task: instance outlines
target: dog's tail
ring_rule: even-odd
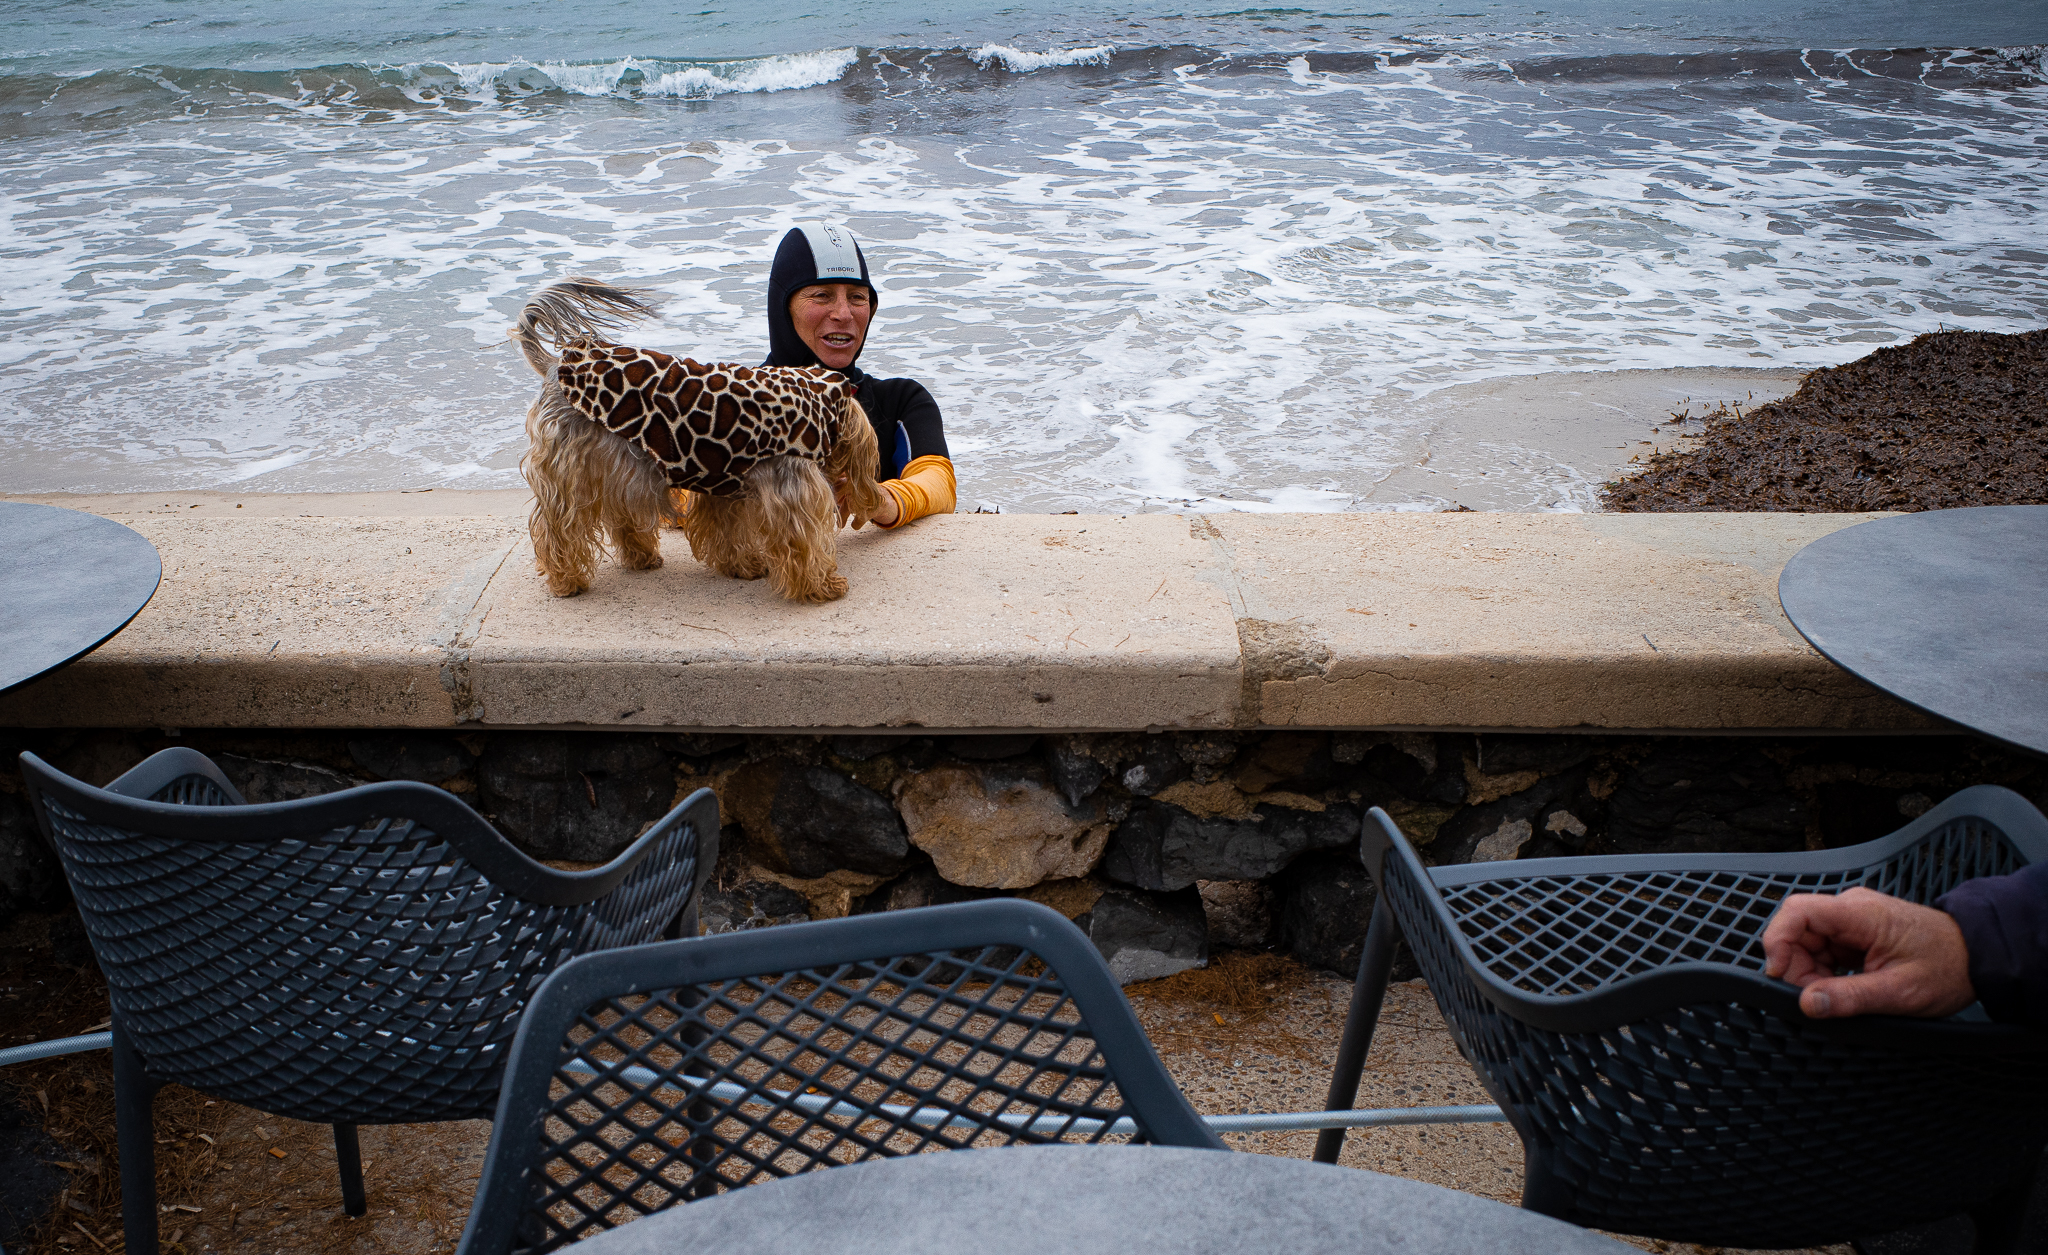
[[[656,315],[643,290],[616,286],[588,277],[574,277],[543,289],[525,306],[519,321],[507,334],[518,343],[533,370],[545,378],[551,376],[561,347],[574,341],[601,338],[604,333]]]

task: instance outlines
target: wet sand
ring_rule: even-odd
[[[1685,368],[1681,369],[1566,372],[1513,376],[1453,386],[1417,397],[1386,397],[1360,418],[1380,431],[1397,453],[1396,464],[1373,481],[1342,485],[1353,494],[1349,509],[1456,509],[1504,511],[1598,510],[1601,487],[1675,444],[1680,434],[1668,424],[1675,412],[1703,416],[1728,403],[1747,409],[1792,393],[1807,372],[1801,368]],[[53,493],[70,475],[59,457],[32,448],[14,450],[0,472],[0,494]],[[974,508],[978,467],[962,458],[962,510]],[[217,490],[261,498],[262,488],[222,485]],[[346,475],[336,474],[334,491],[353,491]],[[523,496],[523,486],[503,490]]]
[[[1598,509],[1601,486],[1676,445],[1675,414],[1702,416],[1731,404],[1747,409],[1793,393],[1807,372],[1802,369],[1687,368],[1683,369],[1553,373],[1508,377],[1451,387],[1391,406],[1385,415],[1404,427],[1405,462],[1382,478],[1359,504],[1367,510],[1409,503],[1438,508],[1521,512]]]

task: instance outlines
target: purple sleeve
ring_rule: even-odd
[[[1937,900],[1934,905],[1956,919],[1969,949],[1969,977],[1983,1007],[1994,1020],[2048,1028],[2048,864],[2036,864],[2009,875],[1968,880]]]

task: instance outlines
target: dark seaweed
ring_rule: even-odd
[[[1929,333],[1838,367],[1814,371],[1791,397],[1744,412],[1725,410],[1709,417],[1696,445],[1654,458],[1640,474],[1606,485],[1601,500],[1609,511],[1765,511],[1810,512],[1911,511],[1983,505],[2048,503],[2048,328],[2019,334],[1955,331]]]

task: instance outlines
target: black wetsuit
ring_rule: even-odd
[[[874,427],[881,464],[876,478],[885,480],[899,477],[904,467],[917,458],[928,456],[950,458],[938,405],[924,385],[907,377],[880,379],[860,370],[856,363],[837,370],[858,386],[858,399]],[[869,276],[864,256],[857,251],[860,278],[829,276],[821,279],[809,240],[802,229],[791,229],[782,240],[771,268],[768,297],[770,351],[764,366],[813,366],[822,364],[797,334],[788,308],[791,295],[802,288],[821,282],[844,282],[866,287],[877,311],[880,297]]]
[[[1955,918],[1964,936],[1969,954],[1969,976],[1983,1008],[1994,1020],[2048,1028],[2048,864],[2035,864],[2012,874],[1968,880],[1937,900],[1935,905]]]

